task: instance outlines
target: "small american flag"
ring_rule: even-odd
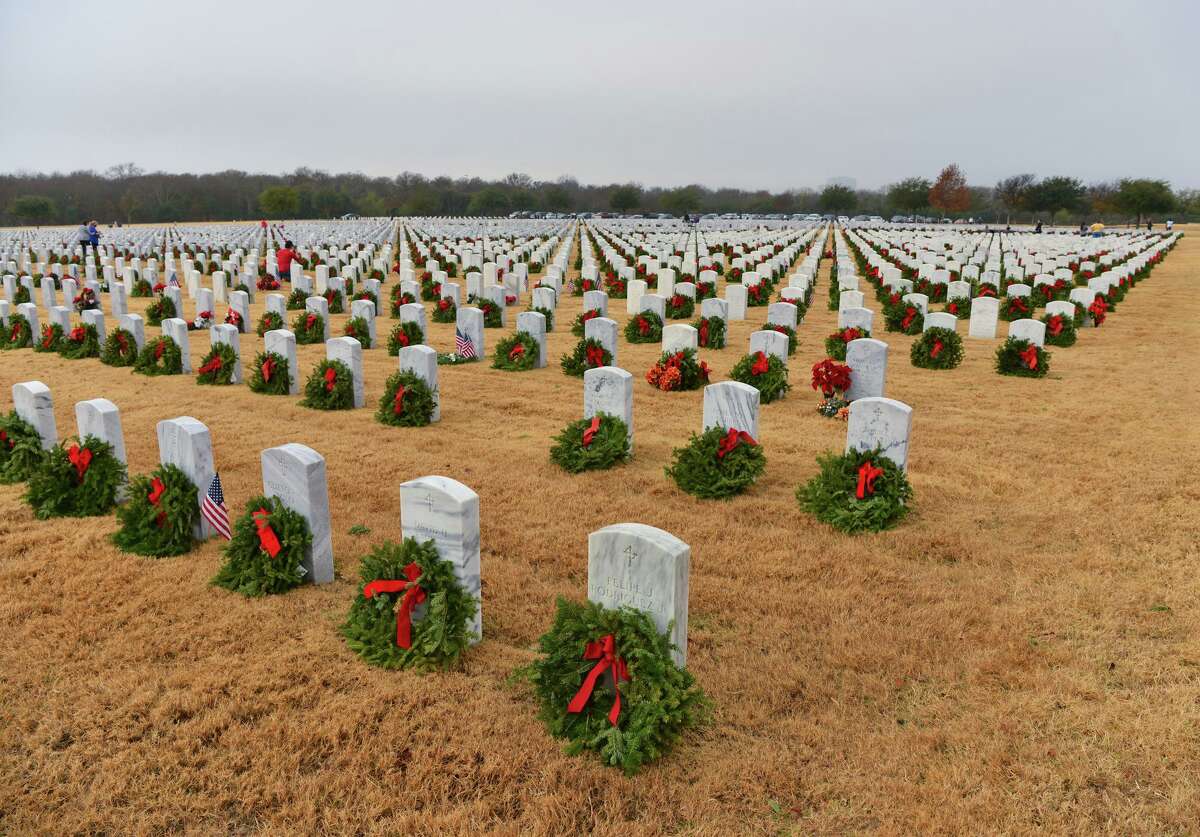
[[[472,341],[466,337],[460,329],[456,328],[455,337],[455,354],[463,358],[475,358],[477,355]]]
[[[201,515],[219,534],[227,540],[231,540],[231,535],[228,511],[224,502],[224,497],[219,475],[215,472],[201,504]]]
[[[172,270],[169,276],[168,284],[170,287],[174,287],[178,288],[180,285],[176,272]]]

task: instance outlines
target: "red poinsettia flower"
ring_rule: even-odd
[[[439,310],[444,311],[448,310],[453,302],[448,298],[443,298],[438,301],[438,306]]]
[[[832,359],[826,358],[812,366],[812,389],[821,391],[827,398],[832,396],[836,390],[843,392],[849,388],[851,381],[851,368]]]

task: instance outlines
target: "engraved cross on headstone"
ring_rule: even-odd
[[[623,553],[627,561],[627,568],[631,568],[634,560],[640,556],[633,548],[632,545],[627,545],[623,551]]]

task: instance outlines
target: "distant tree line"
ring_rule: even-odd
[[[348,213],[370,216],[413,215],[507,215],[513,212],[663,212],[678,216],[687,213],[821,213],[970,217],[991,222],[1130,220],[1172,212],[1182,218],[1200,214],[1200,192],[1174,192],[1164,180],[1130,179],[1086,185],[1072,177],[1023,174],[1003,179],[993,187],[971,186],[957,165],[947,166],[934,181],[912,176],[879,190],[855,190],[841,185],[776,192],[690,185],[676,188],[645,187],[634,183],[585,186],[570,176],[544,182],[516,172],[500,180],[425,176],[407,171],[393,177],[370,177],[357,173],[332,174],[307,167],[280,176],[232,170],[208,174],[149,173],[128,162],[101,172],[87,170],[68,173],[0,175],[0,222],[9,225],[73,224],[92,219],[107,223],[336,217]]]

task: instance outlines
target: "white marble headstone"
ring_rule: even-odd
[[[302,562],[305,572],[305,580],[317,584],[325,584],[334,581],[334,567],[325,459],[309,447],[296,443],[290,443],[261,451],[262,478],[264,494],[269,497],[276,497],[288,508],[305,518],[312,536],[312,543],[305,551]]]

